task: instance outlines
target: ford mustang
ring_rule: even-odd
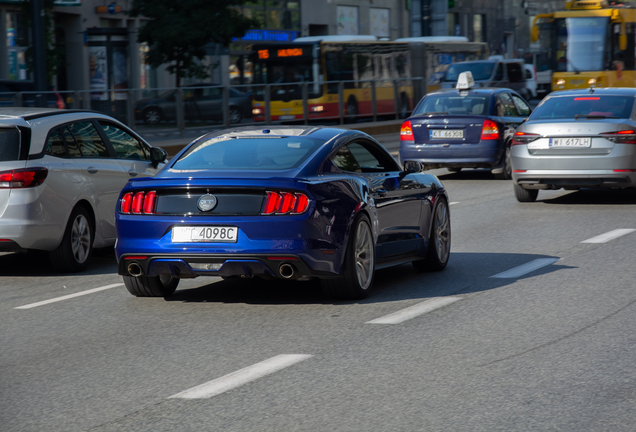
[[[174,157],[154,178],[132,178],[120,194],[116,215],[118,271],[130,293],[140,297],[170,296],[176,289],[179,279],[202,276],[274,278],[304,280],[319,279],[324,292],[332,298],[363,299],[372,287],[375,269],[392,265],[412,262],[416,269],[438,271],[446,267],[450,254],[451,231],[447,192],[436,176],[423,172],[420,162],[405,161],[404,170],[384,147],[367,134],[358,131],[324,127],[281,127],[277,129],[246,127],[214,132],[195,140]]]

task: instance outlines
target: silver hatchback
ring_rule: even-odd
[[[636,88],[594,88],[586,90],[560,91],[551,93],[536,108],[525,123],[517,128],[511,145],[511,162],[515,196],[519,202],[532,202],[537,199],[538,191],[544,189],[569,189],[574,190],[584,188],[617,189],[636,187],[636,116],[634,110]]]
[[[0,252],[37,250],[48,252],[54,267],[60,271],[76,272],[85,269],[93,248],[112,246],[116,241],[115,220],[115,208],[120,191],[131,177],[154,176],[164,164],[167,154],[163,149],[152,147],[128,128],[113,118],[96,112],[37,108],[0,108]]]

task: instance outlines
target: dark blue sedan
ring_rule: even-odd
[[[464,168],[490,168],[497,178],[510,179],[512,174],[510,160],[510,144],[516,128],[532,111],[527,102],[515,91],[505,88],[481,88],[465,90],[442,90],[429,93],[418,103],[411,116],[402,125],[400,134],[401,140],[399,155],[401,161],[420,161],[426,169],[446,167],[453,172],[457,172]]]
[[[404,171],[386,149],[371,137],[359,131],[316,127],[269,129],[251,127],[225,130],[203,136],[186,147],[153,178],[131,179],[121,193],[116,214],[118,271],[130,293],[136,296],[168,296],[174,292],[180,279],[202,276],[279,278],[301,280],[320,279],[323,291],[332,298],[363,299],[372,287],[375,268],[410,262],[419,270],[443,270],[450,256],[451,231],[447,192],[441,182],[433,175],[421,172],[421,163],[407,162]]]

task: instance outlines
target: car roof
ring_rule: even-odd
[[[73,110],[54,108],[23,107],[22,107],[0,107],[0,120],[17,119],[21,119],[26,121],[38,118],[51,116],[80,113],[84,113],[103,114],[99,112],[87,110]]]
[[[480,87],[478,88],[473,88],[469,90],[462,90],[462,93],[466,91],[471,95],[490,95],[499,93],[504,92],[510,92],[518,94],[516,91],[508,88],[498,87]],[[426,95],[453,94],[458,95],[460,91],[455,88],[451,89],[441,89],[433,91]]]
[[[594,88],[592,92],[590,88],[583,89],[567,90],[563,90],[555,91],[549,94],[548,97],[563,96],[572,96],[591,95],[589,94],[598,95],[610,95],[631,96],[636,97],[636,88],[627,88],[618,87],[614,88]]]
[[[264,136],[268,137],[275,136],[310,136],[320,139],[328,140],[338,135],[348,132],[360,132],[342,128],[319,126],[292,126],[273,125],[269,126],[248,126],[232,128],[210,132],[199,139],[207,139],[218,136],[237,137],[247,137]]]

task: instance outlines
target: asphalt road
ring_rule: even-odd
[[[468,170],[455,174],[436,169],[451,197],[452,251],[447,270],[437,273],[417,273],[409,264],[379,271],[371,297],[361,302],[333,302],[323,297],[316,283],[245,280],[184,279],[174,296],[164,299],[138,299],[128,294],[117,275],[113,249],[99,250],[85,274],[57,274],[38,256],[4,254],[0,261],[0,431],[16,431],[470,431],[635,431],[634,408],[636,401],[636,271],[635,192],[540,192],[537,203],[520,204],[514,198],[511,181],[495,180],[486,170]],[[395,135],[377,136],[391,151],[398,149]]]

